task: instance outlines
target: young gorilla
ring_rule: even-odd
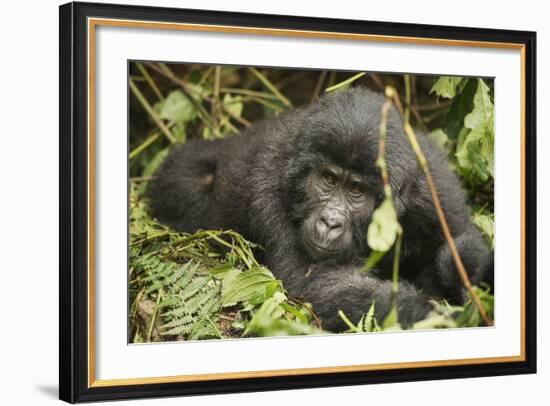
[[[263,122],[236,136],[214,141],[192,141],[173,149],[157,173],[148,190],[153,215],[176,230],[192,233],[200,229],[232,229],[265,248],[264,262],[293,297],[301,297],[312,304],[325,329],[337,331],[345,327],[338,315],[339,308],[354,322],[375,303],[375,317],[380,323],[391,308],[391,282],[392,254],[388,253],[375,269],[368,274],[358,271],[370,253],[365,234],[373,212],[383,199],[383,188],[375,161],[377,157],[380,113],[384,97],[362,87],[345,92],[328,95],[309,107],[293,110],[274,119]],[[463,301],[463,290],[438,221],[426,182],[405,135],[397,111],[389,110],[385,156],[399,221],[404,229],[400,261],[400,278],[397,305],[399,322],[406,327],[425,317],[432,307],[429,298],[442,298],[459,303]],[[492,280],[492,255],[477,229],[471,224],[464,194],[455,175],[451,173],[444,155],[420,135],[419,143],[426,156],[451,231],[473,284]]]

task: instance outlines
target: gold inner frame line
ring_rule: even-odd
[[[88,112],[88,271],[87,275],[88,289],[88,388],[134,385],[251,378],[260,377],[272,377],[386,370],[402,368],[417,368],[512,362],[520,362],[526,360],[525,337],[525,139],[526,135],[525,110],[525,45],[516,43],[493,42],[381,35],[266,28],[200,24],[176,23],[100,18],[89,18],[87,24],[87,48]],[[95,159],[95,30],[97,26],[123,27],[204,32],[231,33],[247,35],[278,36],[308,38],[350,40],[440,46],[475,47],[520,50],[521,80],[520,124],[521,150],[521,219],[520,332],[521,346],[520,355],[495,357],[374,364],[285,369],[258,371],[228,372],[154,377],[95,380],[95,337],[94,333],[95,321],[94,311],[95,303],[94,252],[94,223]]]

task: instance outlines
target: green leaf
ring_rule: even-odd
[[[234,115],[238,117],[240,117],[242,113],[244,106],[241,96],[233,96],[229,94],[225,94],[223,99],[223,103],[224,107]]]
[[[427,134],[426,135],[431,141],[443,150],[446,150],[446,148],[449,142],[449,138],[443,129],[439,128],[434,130],[433,130]]]
[[[208,270],[209,274],[215,278],[218,279],[224,279],[230,271],[234,270],[234,266],[230,263],[223,263],[225,264],[220,264],[220,265]],[[239,273],[238,269],[235,273]]]
[[[477,79],[477,89],[473,99],[474,108],[470,113],[465,116],[464,123],[465,127],[472,129],[482,128],[492,132],[493,128],[494,107],[489,94],[490,90],[489,88],[482,79]]]
[[[174,136],[179,143],[184,143],[186,140],[187,136],[185,126],[183,123],[177,123],[172,126],[171,131]]]
[[[230,272],[232,278],[228,281],[224,280],[222,291],[222,299],[223,307],[231,306],[241,302],[245,302],[257,295],[265,294],[266,286],[270,283],[275,280],[270,271],[262,267],[254,267],[249,270],[241,272],[237,275],[233,277]]]
[[[472,177],[483,182],[487,181],[492,172],[492,168],[489,167],[488,155],[492,156],[493,152],[492,143],[490,145],[486,132],[482,129],[477,128],[465,133],[458,142],[457,147],[456,157],[460,167],[464,170],[466,177]]]
[[[397,214],[391,200],[386,198],[378,208],[374,212],[367,231],[367,241],[370,248],[376,251],[387,252],[392,247],[401,228],[397,220]]]
[[[483,211],[478,211],[473,214],[472,221],[478,228],[482,233],[484,237],[491,247],[493,247],[494,241],[494,214],[487,213],[481,212]]]
[[[452,317],[448,315],[442,314],[435,311],[431,311],[424,320],[419,321],[414,324],[411,328],[415,330],[435,329],[440,328],[453,328],[457,327],[456,323]]]
[[[473,302],[470,297],[464,308],[464,311],[457,316],[456,321],[458,327],[476,327],[484,325],[483,321],[476,306]],[[490,319],[494,319],[494,296],[489,292],[490,288],[483,289],[474,285],[473,289],[481,302],[483,308]]]
[[[177,124],[183,124],[193,119],[196,115],[196,111],[194,106],[184,93],[180,90],[173,90],[167,97],[161,106],[159,114],[160,118],[175,122]]]
[[[434,83],[430,91],[430,94],[435,92],[438,96],[450,99],[456,96],[457,87],[461,81],[463,77],[446,76],[442,76]]]
[[[247,333],[248,335],[272,337],[277,336],[306,335],[313,334],[328,334],[330,333],[301,322],[292,320],[278,319],[262,314],[254,318],[254,322],[249,323],[247,327]]]
[[[475,79],[467,79],[461,83],[462,90],[459,89],[457,95],[452,100],[452,102],[444,121],[442,129],[451,140],[456,140],[460,132],[464,126],[464,117],[473,110],[473,101],[477,88],[477,83]]]
[[[494,170],[494,106],[490,96],[490,89],[482,79],[472,79],[469,81],[476,84],[476,90],[472,100],[472,110],[464,118],[464,127],[461,131],[458,137],[456,152],[456,157],[462,173],[470,181],[476,183],[483,183],[493,176]]]

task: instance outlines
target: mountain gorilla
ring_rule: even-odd
[[[312,304],[326,330],[338,331],[345,327],[337,312],[341,308],[351,320],[356,321],[375,303],[375,317],[380,323],[391,308],[391,271],[393,258],[391,252],[369,273],[358,271],[370,253],[365,234],[373,212],[383,199],[383,188],[378,169],[375,165],[383,96],[364,88],[355,88],[345,92],[330,94],[311,106],[291,111],[260,123],[236,136],[212,141],[194,140],[173,149],[157,172],[148,190],[153,215],[176,230],[191,233],[201,229],[232,229],[265,248],[263,261],[292,296],[302,298]],[[464,292],[437,218],[426,182],[404,133],[398,113],[393,108],[388,117],[385,157],[399,221],[404,229],[400,261],[400,278],[397,302],[398,320],[405,327],[425,317],[432,307],[432,297],[462,303]],[[425,154],[451,231],[472,283],[492,280],[493,257],[479,232],[471,223],[463,192],[456,177],[449,169],[445,156],[424,137],[420,135],[419,142]]]

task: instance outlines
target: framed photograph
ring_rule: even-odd
[[[535,32],[531,32],[82,3],[68,3],[60,8],[60,398],[68,402],[299,388],[530,373],[536,372],[536,165]]]

